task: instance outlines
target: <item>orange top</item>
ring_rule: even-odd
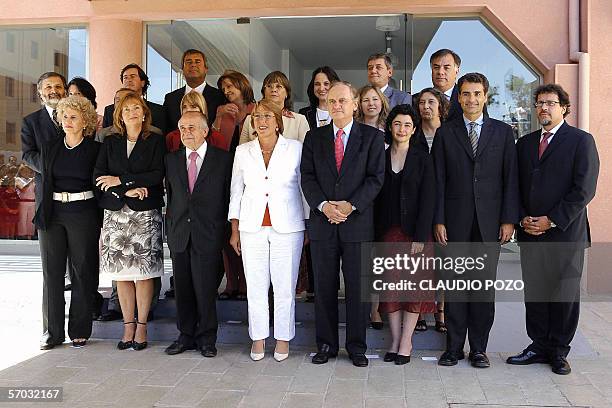
[[[266,227],[267,226],[272,226],[271,221],[268,204],[266,207],[262,223],[262,226]]]

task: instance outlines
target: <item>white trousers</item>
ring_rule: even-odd
[[[252,233],[246,232],[240,232],[242,258],[247,286],[249,329],[249,334],[252,340],[260,340],[269,337],[269,316],[268,295],[270,284],[272,282],[274,301],[274,336],[276,340],[290,341],[295,335],[295,293],[304,238],[304,232],[284,233],[278,233],[271,227],[263,227],[260,231]]]

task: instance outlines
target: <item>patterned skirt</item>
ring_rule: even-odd
[[[127,205],[117,211],[105,210],[101,235],[100,272],[113,280],[120,281],[128,281],[143,280],[162,276],[164,272],[163,263],[162,220],[161,210],[157,209],[145,211],[133,211]]]

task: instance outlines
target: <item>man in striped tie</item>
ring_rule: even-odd
[[[516,152],[512,128],[507,124],[489,117],[483,113],[487,100],[489,84],[486,77],[479,73],[468,73],[458,80],[459,98],[463,115],[445,123],[438,129],[432,148],[436,177],[436,208],[434,216],[434,236],[437,242],[443,246],[445,254],[456,259],[482,258],[485,262],[482,270],[460,271],[448,271],[447,279],[479,281],[495,280],[501,244],[510,240],[519,217],[518,198],[518,176]],[[485,368],[490,366],[486,351],[489,333],[494,319],[494,292],[481,290],[456,291],[446,290],[445,312],[447,328],[447,347],[439,361],[439,365],[452,366],[465,357],[463,349],[467,333],[470,347],[469,360],[474,367]]]

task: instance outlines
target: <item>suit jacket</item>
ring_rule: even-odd
[[[547,215],[557,226],[538,236],[527,235],[522,228],[518,227],[518,239],[522,242],[571,242],[590,243],[590,232],[587,214],[587,205],[595,195],[600,162],[593,135],[564,123],[555,134],[541,159],[537,159],[541,133],[541,129],[519,138],[516,146],[518,158],[520,195],[520,217]]]
[[[331,240],[337,231],[342,242],[358,242],[371,241],[374,237],[374,201],[384,182],[385,163],[384,148],[384,137],[378,129],[353,121],[343,160],[339,172],[335,165],[333,124],[310,130],[306,135],[303,147],[301,164],[302,188],[305,197],[310,207],[310,215],[307,227],[310,240]],[[328,200],[339,201],[346,200],[356,208],[345,222],[337,225],[329,223],[326,216],[317,208],[321,203]]]
[[[384,95],[387,96],[389,103],[389,108],[391,109],[397,105],[404,104],[412,105],[410,104],[412,103],[410,94],[388,86],[384,91]]]
[[[231,171],[231,155],[225,151],[208,144],[201,168],[195,183],[193,192],[189,193],[186,157],[186,151],[184,147],[174,152],[167,154],[165,159],[166,177],[165,182],[168,200],[168,205],[166,215],[167,240],[170,251],[174,253],[186,251],[189,241],[197,253],[204,254],[219,255],[226,239],[227,225],[226,218],[229,199],[229,190]]]
[[[425,242],[431,239],[432,225],[435,203],[435,178],[433,162],[426,145],[412,143],[407,153],[401,177],[400,196],[400,224],[403,232],[418,242]],[[392,205],[389,201],[392,192],[390,188],[393,172],[391,164],[391,147],[385,151],[385,178],[383,187],[375,202],[375,222],[376,240],[379,241],[392,225],[390,209]]]
[[[299,114],[303,115],[306,119],[310,129],[316,129],[318,125],[317,120],[316,114],[316,110],[317,108],[312,106],[308,106],[299,110]]]
[[[445,224],[449,242],[469,242],[474,219],[476,215],[483,242],[497,242],[501,223],[516,223],[519,218],[518,175],[516,151],[511,127],[503,122],[485,117],[481,131],[476,156],[474,157],[465,124],[462,117],[443,124],[437,131],[432,148],[436,179],[436,208],[434,216],[434,224]]]
[[[106,175],[117,176],[121,179],[121,184],[103,191],[96,187],[100,194],[99,204],[101,208],[118,211],[126,204],[134,211],[143,211],[162,208],[164,204],[163,196],[164,160],[166,149],[164,137],[158,134],[151,133],[147,139],[139,137],[129,157],[127,155],[127,137],[116,134],[106,137],[99,154],[93,176],[94,182],[97,177]],[[147,187],[149,196],[142,200],[125,196],[126,191],[139,187]]]
[[[64,147],[63,138],[55,138],[43,144],[41,152],[41,183],[37,185],[37,190],[40,191],[40,203],[35,214],[33,221],[37,228],[44,230],[47,228],[52,218],[54,205],[53,198],[54,187],[53,172],[53,167],[59,151]],[[81,143],[92,159],[91,168],[92,173],[101,144],[91,138],[85,138]],[[97,189],[92,189],[96,194],[100,191]]]
[[[42,182],[41,173],[43,166],[41,159],[41,152],[43,144],[52,140],[63,138],[65,132],[60,128],[56,128],[44,105],[40,110],[34,112],[26,116],[23,120],[21,130],[22,158],[35,172],[35,185],[37,186]],[[42,198],[42,189],[35,187],[35,198],[37,208]]]
[[[452,91],[451,97],[449,101],[450,105],[445,121],[451,121],[462,117],[463,113],[461,106],[458,100],[458,87],[456,83]],[[487,108],[485,104],[483,111],[484,116],[488,117]]]
[[[266,169],[258,140],[254,140],[237,147],[233,165],[230,202],[228,219],[239,219],[239,231],[256,232],[261,229],[265,211],[267,205],[269,209],[272,227],[279,233],[291,233],[305,230],[304,219],[308,217],[308,206],[304,204],[302,190],[300,184],[300,162],[302,154],[302,144],[295,140],[287,139],[280,135],[277,142],[267,168]]]
[[[178,122],[181,116],[181,100],[185,94],[186,85],[165,95],[163,106],[165,108],[167,128],[167,132],[176,129],[178,126]],[[220,90],[207,84],[206,85],[202,93],[207,105],[209,127],[215,120],[218,106],[222,105],[226,102],[225,97]]]
[[[165,134],[172,129],[168,129],[167,119],[164,106],[149,101],[145,101],[147,105],[151,112],[152,120],[152,125],[161,130],[162,133]],[[113,125],[114,103],[105,107],[102,127],[105,128]]]

